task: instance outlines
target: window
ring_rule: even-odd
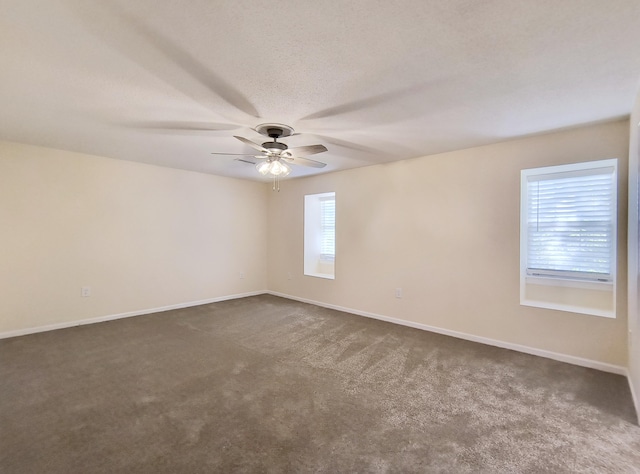
[[[320,198],[320,210],[321,232],[321,248],[320,259],[324,261],[335,261],[335,196]]]
[[[521,174],[521,291],[527,283],[539,285],[564,286],[587,289],[601,289],[614,284],[616,271],[617,159],[524,170]],[[587,295],[569,297],[565,295],[556,297],[560,301],[588,301]],[[560,305],[545,306],[560,309]],[[530,293],[540,294],[539,289]]]
[[[305,195],[304,222],[304,275],[331,279],[335,279],[335,251],[336,229],[335,192]]]

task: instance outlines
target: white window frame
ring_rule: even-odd
[[[600,316],[615,317],[615,292],[617,269],[617,199],[618,159],[613,159],[586,162],[522,170],[521,175],[520,249],[520,278],[521,304],[533,306],[571,311]],[[528,263],[528,191],[529,183],[555,175],[557,177],[571,177],[596,173],[601,169],[603,174],[611,174],[612,183],[611,240],[610,275],[595,273],[591,274],[555,271],[551,270],[528,270]],[[614,307],[612,312],[595,310],[562,305],[528,301],[525,297],[525,286],[534,284],[552,287],[565,287],[593,291],[599,290],[613,292]]]
[[[334,244],[333,255],[327,253],[323,253],[323,227],[322,202],[329,200],[336,201],[336,192],[325,192],[327,193],[311,194],[304,196],[304,275],[332,280],[335,279],[335,235],[336,230],[335,211],[334,212]]]

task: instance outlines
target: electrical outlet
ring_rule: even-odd
[[[244,279],[245,277],[245,276],[244,272],[239,272],[241,273],[239,275],[240,279]]]
[[[396,288],[395,293],[395,297],[398,298],[402,298],[403,295],[402,288]]]
[[[292,279],[292,275],[291,272],[288,272],[287,277],[288,280],[291,280]]]
[[[81,288],[81,297],[90,297],[91,295],[91,287],[87,286]]]

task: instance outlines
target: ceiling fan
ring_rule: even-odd
[[[284,143],[276,141],[280,138],[290,136],[294,134],[293,128],[284,124],[267,123],[256,126],[255,131],[273,140],[259,144],[240,136],[233,136],[237,139],[260,152],[260,155],[250,154],[222,153],[211,153],[219,155],[229,155],[253,157],[259,161],[237,158],[236,160],[256,165],[258,172],[265,176],[273,176],[273,189],[279,191],[279,179],[288,175],[291,171],[290,164],[323,168],[327,164],[306,158],[305,156],[321,153],[328,150],[324,145],[313,145],[290,148]]]

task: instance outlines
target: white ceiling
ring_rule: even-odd
[[[258,142],[265,141],[252,128],[267,121],[292,125],[300,134],[284,140],[290,147],[323,143],[330,151],[311,157],[329,164],[324,170],[295,166],[292,177],[369,165],[480,145],[552,130],[628,116],[640,77],[640,1],[636,0],[284,0],[135,0],[0,0],[0,139],[241,178],[259,179],[253,166],[209,152],[250,153],[251,149],[232,137],[237,134]]]

